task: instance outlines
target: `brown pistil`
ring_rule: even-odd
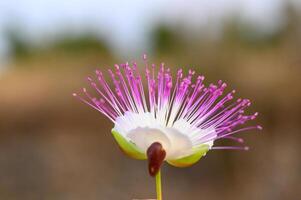
[[[165,158],[166,154],[165,150],[164,150],[162,145],[158,142],[155,142],[151,144],[147,150],[148,166],[149,174],[154,177],[158,172],[159,171],[162,164]]]

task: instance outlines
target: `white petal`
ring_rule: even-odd
[[[142,151],[146,152],[148,148],[152,143],[157,142],[161,143],[166,152],[166,159],[173,159],[181,157],[186,156],[192,153],[192,147],[197,143],[196,138],[199,138],[207,134],[209,130],[204,130],[194,127],[189,123],[183,119],[175,122],[172,127],[166,127],[164,123],[156,119],[152,113],[137,113],[127,112],[122,116],[117,118],[114,129],[123,136],[130,141],[136,144]],[[208,144],[210,148],[213,144],[213,141],[210,141],[204,144]]]

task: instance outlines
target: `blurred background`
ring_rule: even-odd
[[[163,187],[165,199],[174,200],[193,199],[222,200],[276,200],[285,199],[296,200],[301,198],[301,131],[301,79],[301,0],[184,0],[125,1],[111,0],[70,0],[66,1],[52,0],[12,0],[0,2],[0,199],[7,200],[21,199],[26,200],[94,200],[98,199],[125,200],[136,198],[155,198],[155,180],[148,175],[146,162],[129,159],[120,152],[110,133],[113,124],[101,114],[76,100],[71,94],[88,85],[84,78],[98,68],[105,70],[114,64],[129,61],[141,62],[143,53],[147,53],[150,61],[157,64],[163,62],[174,68],[182,67],[186,69],[193,68],[199,73],[205,75],[207,84],[222,79],[228,83],[229,91],[233,88],[237,91],[236,96],[250,98],[253,104],[248,112],[258,111],[260,114],[256,122],[264,127],[263,132],[251,131],[242,135],[251,148],[249,152],[233,151],[212,151],[197,164],[189,168],[181,169],[163,165]]]

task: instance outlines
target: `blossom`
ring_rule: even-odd
[[[241,98],[234,100],[235,89],[223,95],[227,84],[220,80],[216,84],[204,85],[204,76],[195,76],[195,71],[189,70],[187,74],[180,68],[174,78],[171,71],[163,62],[158,68],[154,64],[150,65],[144,55],[145,71],[141,72],[136,63],[116,64],[114,69],[109,69],[108,74],[111,81],[107,82],[103,73],[96,69],[96,78],[87,77],[90,84],[97,94],[96,98],[83,87],[81,95],[74,93],[73,95],[100,112],[114,123],[112,134],[123,151],[133,159],[149,159],[149,173],[154,176],[159,170],[162,162],[166,161],[170,164],[177,167],[186,167],[195,163],[210,150],[219,149],[231,149],[248,150],[248,146],[240,145],[245,141],[235,135],[242,132],[253,129],[261,129],[260,125],[241,127],[248,121],[255,119],[258,113],[248,115],[244,114],[244,110],[251,105],[250,100]],[[220,139],[227,139],[238,142],[239,146],[216,146],[214,142]]]

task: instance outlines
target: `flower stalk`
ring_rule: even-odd
[[[162,191],[161,176],[161,170],[159,170],[155,177],[156,181],[156,186],[157,200],[162,200]]]

